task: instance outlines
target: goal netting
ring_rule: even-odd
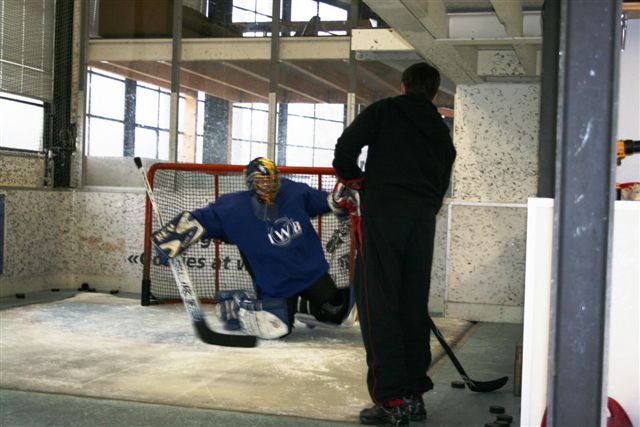
[[[242,165],[193,164],[183,163],[155,163],[148,169],[148,177],[153,189],[162,217],[165,222],[185,210],[189,211],[216,201],[221,194],[246,190]],[[253,289],[252,281],[242,256],[236,246],[216,240],[203,240],[189,248],[182,256],[192,280],[195,291],[202,301],[212,301],[217,290]],[[353,250],[350,221],[340,221],[332,214],[327,214],[312,220],[321,239],[332,277],[340,289],[349,286]],[[147,199],[146,208],[142,290],[141,299],[142,305],[179,300],[180,296],[169,267],[161,264],[150,243],[150,234],[160,227]],[[333,168],[279,167],[282,176],[296,181],[303,182],[315,188],[331,191],[336,181]]]

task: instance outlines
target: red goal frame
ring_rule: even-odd
[[[193,172],[201,172],[213,175],[215,183],[212,196],[212,201],[217,199],[222,193],[220,193],[219,178],[230,174],[242,175],[245,165],[184,163],[158,162],[151,165],[146,172],[151,188],[155,190],[154,179],[158,171],[163,170]],[[153,250],[150,238],[153,231],[153,210],[149,198],[145,196],[145,215],[143,257],[143,273],[141,291],[141,305],[146,306],[151,304],[151,268],[153,261]],[[317,188],[323,188],[323,183],[335,181],[335,169],[327,167],[312,167],[278,166],[281,175],[309,175],[317,178]],[[214,269],[213,284],[215,291],[219,290],[220,284],[219,269]],[[323,217],[318,217],[317,222],[317,233],[323,238]],[[214,243],[214,258],[219,260],[220,243],[217,239]],[[353,254],[354,249],[353,240],[351,238],[349,251]],[[205,298],[201,299],[206,302],[213,302]]]

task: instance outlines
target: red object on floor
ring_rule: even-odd
[[[609,397],[607,405],[610,415],[607,419],[606,427],[633,427],[630,419],[628,415],[620,404],[613,398]],[[546,427],[547,410],[545,409],[541,424],[541,427]]]

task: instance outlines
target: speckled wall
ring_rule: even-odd
[[[447,233],[448,211],[447,207],[443,206],[438,215],[436,221],[436,234],[434,244],[434,254],[432,268],[429,308],[432,312],[442,313],[444,310],[444,302],[447,284],[447,262],[446,258],[447,254]]]
[[[30,156],[26,157],[22,156],[0,154],[0,187],[23,187],[36,188],[42,186],[44,182],[44,158]]]
[[[475,320],[509,322],[517,322],[522,320],[525,270],[526,211],[527,197],[535,196],[537,185],[537,163],[539,88],[538,84],[484,84],[471,86],[458,86],[455,101],[455,117],[454,140],[458,154],[453,173],[453,191],[451,203],[448,207],[449,221],[447,269],[447,285],[445,299],[445,312],[447,316]]]
[[[54,286],[65,281],[71,270],[73,235],[70,231],[70,218],[69,214],[72,210],[72,198],[70,192],[29,190],[0,190],[5,195],[4,254],[3,274],[0,278],[0,296],[12,292],[25,292],[41,289],[45,286]]]
[[[129,292],[139,292],[142,272],[139,257],[142,251],[144,212],[144,192],[99,192],[28,190],[0,190],[5,196],[5,241],[3,263],[3,272],[0,276],[0,296],[54,288],[74,288],[86,281],[93,287],[103,290],[117,289]]]
[[[74,251],[73,268],[78,283],[88,282],[110,290],[119,290],[131,292],[140,292],[142,269],[139,258],[143,250],[144,222],[145,211],[144,194],[141,189],[138,193],[122,192],[76,192],[74,218],[72,224],[75,230],[76,246]]]
[[[3,272],[4,248],[4,226],[5,222],[4,220],[5,216],[4,212],[5,202],[5,194],[0,193],[0,274],[4,273]]]
[[[486,84],[473,86],[458,86],[455,101],[455,111],[454,140],[458,154],[454,168],[454,184],[453,199],[458,200],[497,203],[526,203],[527,197],[535,194],[537,183],[537,171],[539,86],[524,84]]]

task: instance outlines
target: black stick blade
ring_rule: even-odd
[[[504,386],[508,380],[508,377],[504,377],[489,381],[483,382],[475,381],[469,378],[469,377],[459,361],[446,341],[444,337],[431,318],[432,317],[428,317],[430,328],[445,351],[469,389],[475,392],[489,392],[494,391]]]
[[[197,334],[202,341],[208,344],[231,347],[238,347],[249,348],[257,346],[257,339],[255,336],[247,335],[237,335],[223,334],[215,332],[209,328],[204,319],[197,321],[192,321]]]
[[[134,162],[137,168],[140,169],[142,166],[142,161],[140,157],[135,157],[134,160]]]
[[[476,392],[491,392],[499,389],[505,385],[508,380],[508,376],[489,381],[476,381],[469,378],[463,378],[467,386],[471,391]]]

